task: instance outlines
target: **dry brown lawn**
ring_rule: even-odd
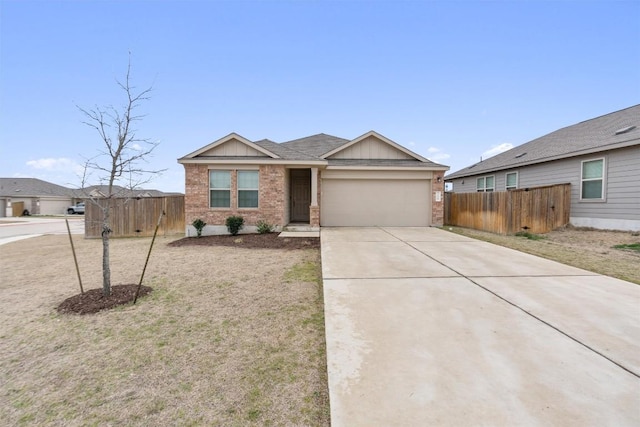
[[[329,425],[329,411],[319,250],[250,249],[210,246],[168,247],[171,238],[157,238],[144,281],[155,290],[133,306],[129,305],[91,315],[65,315],[57,313],[56,306],[66,298],[79,292],[68,236],[43,236],[0,246],[0,425],[95,425],[228,425]],[[138,283],[151,238],[112,240],[112,284]],[[101,241],[75,238],[85,289],[101,287]]]
[[[486,232],[458,227],[444,227],[448,230],[471,237],[511,248],[605,275],[640,284],[640,253],[634,250],[616,249],[615,245],[627,245],[640,243],[640,233],[634,232],[596,230],[570,227],[560,229],[544,234],[531,236],[535,239],[517,236],[504,236]]]

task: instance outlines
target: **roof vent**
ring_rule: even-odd
[[[515,156],[515,158],[519,158],[523,157],[528,153],[526,152],[519,154]]]
[[[615,132],[615,135],[618,135],[626,133],[636,128],[636,127],[637,126],[634,125],[630,126],[620,129]]]

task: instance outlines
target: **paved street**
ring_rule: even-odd
[[[65,222],[65,217],[22,217],[14,218],[0,218],[0,245],[14,241],[42,235],[55,234],[67,234],[67,228]],[[72,216],[67,217],[69,221],[69,227],[72,234],[77,234],[84,235],[84,215]]]

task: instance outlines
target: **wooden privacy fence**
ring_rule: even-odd
[[[445,193],[445,224],[459,226],[503,234],[511,234],[521,231],[527,231],[533,233],[545,233],[568,224],[570,215],[571,187],[569,183],[556,185],[514,190],[503,192],[457,193]]]
[[[98,199],[99,207],[92,201],[87,200],[85,204],[85,238],[101,238],[102,226],[102,207],[108,204],[110,209],[110,225],[112,229],[111,237],[134,237],[153,236],[160,214],[164,212],[158,231],[159,235],[183,234],[185,230],[184,196],[169,196],[165,197],[159,197]]]

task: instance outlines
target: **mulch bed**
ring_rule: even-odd
[[[289,238],[279,237],[278,233],[267,233],[265,234],[243,234],[235,236],[227,235],[220,235],[182,238],[167,244],[172,247],[195,246],[222,246],[244,248],[269,249],[285,249],[290,250],[316,248],[320,248],[320,239],[317,237],[297,237]]]
[[[92,289],[85,292],[66,299],[57,308],[58,312],[64,314],[80,314],[80,315],[97,313],[102,310],[109,309],[133,302],[138,284],[128,284],[126,285],[116,285],[111,287],[111,295],[108,297],[103,296],[102,289]],[[140,288],[138,299],[152,291],[152,288],[144,285]]]

